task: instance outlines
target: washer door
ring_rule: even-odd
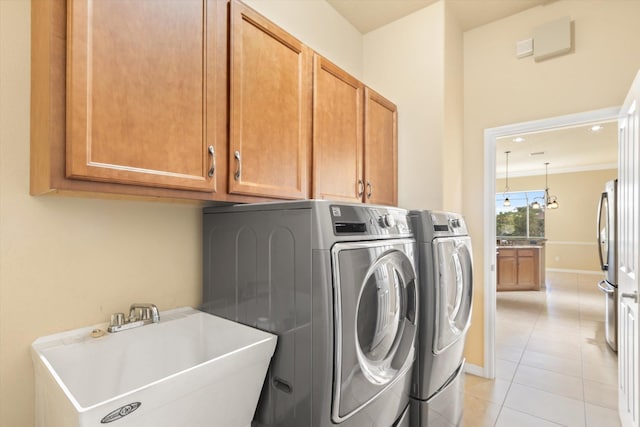
[[[332,250],[332,259],[334,271],[335,339],[334,395],[332,417],[334,422],[341,422],[374,399],[410,368],[415,357],[414,348],[417,325],[417,296],[416,275],[413,263],[415,247],[414,240],[396,240],[383,242],[336,244]]]
[[[472,267],[471,244],[469,237],[458,237],[454,238],[443,238],[434,240],[436,291],[436,331],[433,350],[436,355],[464,336],[470,322],[472,298]]]

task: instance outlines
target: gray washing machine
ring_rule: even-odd
[[[419,299],[414,265],[416,246],[406,211],[395,208],[312,200],[291,202],[242,205],[220,208],[205,208],[203,227],[203,301],[202,310],[277,334],[278,340],[252,425],[287,427],[324,427],[340,425],[347,427],[409,427],[409,396],[415,352]]]
[[[458,426],[462,420],[464,396],[464,350],[465,336],[470,323],[473,287],[472,274],[472,252],[471,243],[463,217],[455,213],[431,211],[411,211],[410,216],[413,225],[418,247],[417,260],[419,274],[421,314],[419,320],[418,354],[416,358],[411,395],[410,423],[412,427],[445,427]]]

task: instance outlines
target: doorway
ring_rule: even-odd
[[[545,132],[597,122],[604,122],[617,120],[619,107],[604,109],[503,126],[494,128],[486,129],[484,133],[484,168],[485,172],[484,181],[484,246],[484,302],[484,364],[481,375],[488,378],[494,378],[496,362],[495,347],[496,293],[496,229],[495,225],[496,211],[495,197],[496,191],[496,149],[500,138],[516,135]]]

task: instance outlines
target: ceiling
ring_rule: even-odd
[[[521,135],[515,135],[497,139],[496,152],[496,176],[504,179],[506,168],[506,156],[505,151],[509,151],[509,177],[537,175],[545,173],[545,162],[549,162],[548,170],[549,174],[581,171],[588,170],[617,168],[617,122],[599,123],[603,126],[602,130],[595,132],[591,131],[592,124],[536,133]],[[516,142],[512,140],[518,136],[523,137],[525,142]]]
[[[371,31],[437,2],[439,0],[327,0],[335,9],[363,34]],[[554,0],[445,0],[449,6],[451,10],[458,20],[464,31],[495,21],[533,7],[549,3]]]

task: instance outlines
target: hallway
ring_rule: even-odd
[[[619,427],[617,408],[617,356],[607,346],[604,339],[604,295],[596,288],[600,275],[547,272],[546,290],[523,292],[498,292],[497,297],[496,334],[496,380],[489,380],[467,374],[465,389],[465,412],[462,427],[510,427],[514,426],[549,427],[565,426],[572,427]]]

